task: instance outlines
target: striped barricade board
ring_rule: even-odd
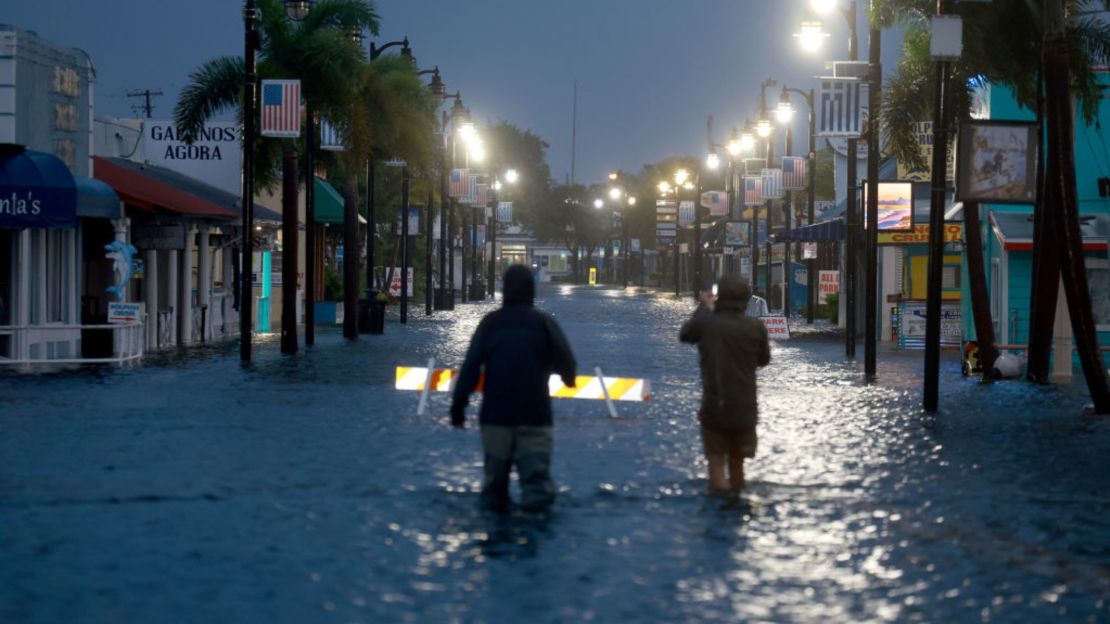
[[[574,389],[565,386],[558,375],[552,374],[549,380],[549,392],[551,397],[562,398],[595,399],[605,400],[606,389],[612,401],[644,402],[650,400],[650,382],[645,379],[602,376],[604,377],[577,375]],[[412,367],[396,366],[395,389],[406,391],[424,391],[425,381],[429,379],[428,367]],[[451,392],[458,375],[457,369],[433,369],[430,376],[430,390],[437,392]],[[476,391],[481,392],[484,384],[484,378],[479,380]],[[601,387],[604,379],[605,389]]]

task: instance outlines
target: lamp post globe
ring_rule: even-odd
[[[313,1],[311,0],[284,0],[286,14],[291,18],[298,21],[305,19],[310,11]]]
[[[800,26],[799,32],[794,34],[803,50],[808,53],[815,53],[823,47],[824,42],[830,35],[823,30],[822,22],[817,21],[803,21]]]
[[[593,205],[595,209],[602,209],[604,206],[604,202],[602,199],[598,198],[593,201]]]
[[[839,0],[810,0],[809,4],[812,10],[820,14],[827,14],[832,12],[837,6]]]
[[[505,173],[505,181],[510,184],[516,184],[519,179],[519,174],[517,170],[513,169],[508,169]]]

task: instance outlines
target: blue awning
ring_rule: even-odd
[[[18,144],[0,144],[0,227],[13,229],[36,228],[70,228],[76,225],[77,192],[73,175],[63,161],[50,154],[29,150]]]
[[[82,217],[111,219],[118,219],[123,217],[120,198],[110,186],[96,179],[77,177],[75,181],[77,193],[77,216]]]

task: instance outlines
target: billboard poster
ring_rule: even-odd
[[[725,245],[730,246],[745,246],[750,245],[750,223],[745,221],[739,222],[726,222],[724,227],[725,239]]]
[[[913,182],[878,182],[878,231],[913,231]],[[863,189],[862,214],[866,214],[868,185],[864,184]],[[864,228],[868,225],[864,218]]]
[[[956,197],[957,201],[1033,204],[1036,196],[1036,167],[1038,155],[1037,125],[1029,123],[978,120],[961,123],[958,136],[958,157],[956,183]]]
[[[828,303],[827,295],[834,294],[838,294],[840,289],[840,272],[836,270],[820,270],[818,273],[818,303],[823,304]]]

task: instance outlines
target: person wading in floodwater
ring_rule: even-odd
[[[756,427],[758,416],[756,381],[756,369],[767,365],[771,359],[767,330],[761,321],[745,314],[751,295],[751,289],[747,281],[733,277],[724,277],[717,283],[715,302],[713,292],[703,291],[700,295],[701,303],[687,322],[681,327],[680,341],[698,345],[703,391],[699,415],[704,450],[708,461],[709,491],[712,496],[738,491],[744,484],[743,460],[754,457],[757,445]],[[725,475],[726,464],[728,468],[728,480]]]
[[[508,509],[510,470],[515,463],[522,489],[521,507],[529,511],[545,510],[553,502],[556,490],[549,473],[550,459],[553,447],[552,414],[548,383],[551,373],[557,373],[568,387],[575,386],[576,360],[562,331],[552,316],[533,308],[535,285],[530,269],[521,265],[508,267],[503,279],[503,306],[483,318],[473,336],[453,394],[451,425],[465,428],[465,408],[484,371],[483,397],[479,418],[484,456],[484,476],[481,497],[484,506],[497,511]]]

